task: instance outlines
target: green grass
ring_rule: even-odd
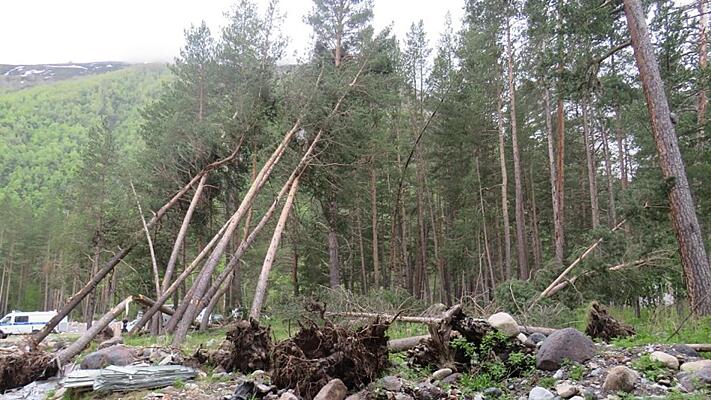
[[[686,320],[687,314],[686,309],[679,315],[674,307],[659,307],[655,309],[643,309],[639,318],[634,315],[633,309],[627,308],[610,310],[612,315],[633,326],[637,332],[635,336],[614,340],[613,343],[618,346],[627,348],[649,344],[707,343],[711,337],[711,317],[701,318],[690,318]]]

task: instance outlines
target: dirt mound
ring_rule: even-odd
[[[22,352],[18,351],[4,354],[0,353],[0,394],[8,390],[23,386],[39,379],[46,379],[55,375],[58,371],[58,367],[52,354],[43,351],[35,350],[27,352]]]
[[[281,388],[292,388],[303,398],[312,399],[320,389],[332,379],[339,378],[350,388],[362,387],[380,376],[389,365],[386,333],[389,323],[376,320],[361,328],[353,330],[327,321],[323,327],[312,322],[307,326],[302,326],[300,331],[292,338],[279,343],[274,349],[272,357],[272,383]]]

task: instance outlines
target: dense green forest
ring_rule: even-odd
[[[282,65],[288,32],[279,32],[280,13],[275,2],[263,13],[249,0],[241,0],[229,16],[228,25],[214,33],[203,23],[187,28],[182,53],[166,68],[149,65],[0,94],[0,310],[58,308],[123,248],[132,250],[75,310],[74,319],[100,315],[129,294],[143,294],[157,299],[227,225],[227,236],[169,298],[174,306],[200,300],[222,313],[238,307],[279,312],[294,306],[294,297],[323,294],[327,288],[397,302],[493,304],[512,312],[529,304],[570,264],[583,257],[555,292],[535,303],[542,316],[594,300],[641,308],[687,298],[687,289],[703,287],[682,263],[669,200],[680,180],[663,172],[621,2],[526,0],[515,1],[461,0],[466,14],[461,32],[448,26],[435,43],[429,43],[423,21],[414,21],[406,37],[372,29],[373,10],[371,2],[315,0],[307,20],[315,35],[312,55],[298,65]],[[706,29],[697,9],[668,0],[644,1],[660,71],[706,247],[711,244],[711,157],[705,91],[710,76],[706,63]],[[189,189],[161,220],[143,231],[142,216],[147,220],[193,178]],[[270,211],[276,195],[287,203],[281,214]],[[268,288],[265,298],[253,303],[257,287]],[[227,158],[227,162],[203,175],[208,165]],[[699,275],[709,279],[708,258]],[[695,297],[699,305],[711,300]]]

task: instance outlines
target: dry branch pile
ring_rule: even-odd
[[[326,321],[324,327],[312,322],[307,326],[302,326],[300,331],[292,338],[277,344],[273,352],[272,382],[280,388],[290,388],[295,390],[297,394],[306,399],[312,399],[319,390],[332,379],[339,378],[350,388],[361,387],[376,379],[389,366],[386,330],[390,324],[377,318],[373,322],[359,329],[353,330]]]

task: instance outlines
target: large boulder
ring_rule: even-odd
[[[711,366],[711,360],[700,360],[696,361],[688,362],[682,364],[680,368],[682,371],[689,372],[694,372],[700,370],[705,367],[710,366]]]
[[[698,370],[691,372],[680,372],[677,376],[680,385],[688,391],[698,390],[707,387],[711,387],[711,366],[706,366]]]
[[[556,396],[548,390],[542,387],[536,386],[529,392],[528,400],[553,400]]]
[[[574,362],[581,363],[588,360],[594,356],[595,352],[595,347],[592,340],[574,328],[565,328],[554,332],[544,340],[536,356],[536,365],[540,369],[553,371],[559,369],[563,361],[567,359]]]
[[[81,369],[98,369],[103,368],[109,365],[124,366],[133,363],[136,359],[133,349],[122,345],[114,345],[94,352],[87,355],[82,361],[80,365]]]
[[[490,325],[506,335],[508,337],[516,337],[520,332],[519,327],[517,323],[513,317],[507,313],[500,312],[490,316],[487,321]]]
[[[617,366],[610,369],[604,382],[603,389],[614,392],[620,391],[627,392],[633,391],[635,385],[639,379],[639,375],[633,370],[625,366]]]
[[[657,361],[663,364],[668,368],[673,369],[679,369],[679,363],[678,359],[674,356],[660,351],[655,351],[650,354],[650,359]]]
[[[317,394],[314,398],[314,400],[341,400],[345,399],[347,392],[347,388],[343,382],[339,379],[333,379],[326,384]]]

